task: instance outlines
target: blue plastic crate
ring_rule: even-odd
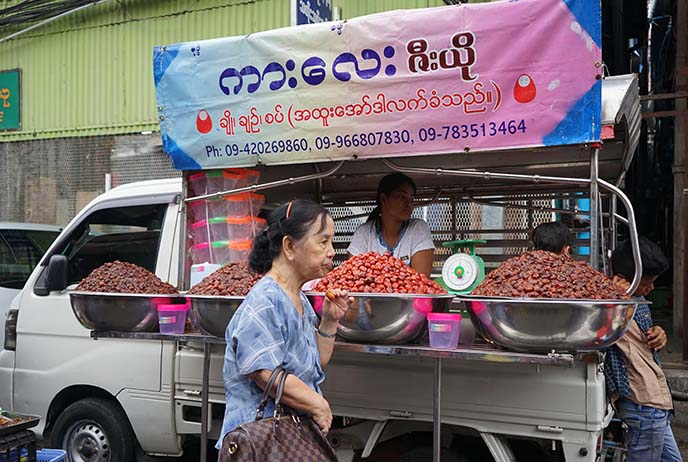
[[[66,462],[66,453],[64,450],[54,449],[41,449],[36,452],[36,462]]]

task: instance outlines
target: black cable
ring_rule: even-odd
[[[0,27],[11,25],[17,25],[41,21],[58,15],[88,4],[93,3],[93,0],[63,0],[59,1],[51,0],[26,0],[16,5],[0,10]]]

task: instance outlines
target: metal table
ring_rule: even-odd
[[[442,365],[443,359],[463,361],[473,361],[528,364],[567,367],[573,367],[576,360],[589,361],[599,361],[599,353],[594,353],[573,355],[556,353],[540,354],[519,353],[502,350],[489,344],[477,344],[452,350],[434,349],[427,346],[409,345],[380,345],[351,343],[338,341],[335,344],[335,351],[394,356],[418,356],[434,358],[433,395],[433,462],[440,462],[441,440],[441,397]],[[207,462],[207,441],[210,344],[225,344],[224,338],[200,334],[181,334],[139,333],[100,331],[91,331],[91,338],[113,338],[203,343],[203,370],[201,400],[202,404],[201,425],[201,453],[200,462]]]
[[[418,356],[434,358],[433,395],[433,462],[440,462],[441,450],[441,397],[442,365],[443,359],[466,361],[475,361],[509,363],[519,363],[566,367],[573,367],[575,360],[596,360],[583,355],[559,354],[553,352],[548,354],[535,354],[519,353],[501,350],[489,344],[475,345],[449,350],[431,348],[427,346],[397,345],[377,345],[336,342],[336,351],[395,356]]]
[[[91,331],[91,336],[93,339],[104,338],[112,338],[146,340],[184,342],[194,342],[203,344],[203,367],[201,397],[201,447],[200,462],[207,462],[207,444],[208,440],[207,435],[208,426],[209,380],[210,356],[210,344],[225,344],[224,338],[200,334],[165,334],[157,332],[124,332],[102,331]]]

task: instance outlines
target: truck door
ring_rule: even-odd
[[[45,266],[40,274],[34,273],[28,282],[22,297],[17,329],[16,365],[14,376],[14,407],[17,412],[41,416],[40,434],[49,419],[49,425],[59,425],[67,431],[76,430],[60,420],[61,411],[77,401],[95,395],[117,397],[135,433],[144,449],[159,452],[176,449],[176,437],[157,420],[166,421],[169,428],[171,417],[170,392],[162,386],[161,359],[164,350],[160,341],[134,342],[109,339],[91,340],[89,330],[80,325],[72,311],[68,295],[65,291],[45,293],[42,289],[46,273]],[[177,212],[176,196],[168,195],[162,196],[109,201],[96,204],[80,221],[70,224],[49,253],[68,256],[68,288],[73,288],[92,271],[107,262],[119,260],[136,264],[167,280],[173,266],[171,262]],[[157,428],[157,436],[150,441],[143,437],[140,428]],[[128,406],[136,410],[129,413]]]

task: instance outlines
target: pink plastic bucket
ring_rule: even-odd
[[[157,306],[159,325],[161,333],[176,334],[180,334],[184,333],[186,321],[186,317],[189,306],[188,304],[161,304]]]
[[[460,324],[462,317],[460,314],[450,313],[428,313],[427,315],[430,344],[431,348],[452,349],[456,349],[458,344],[460,329]]]

